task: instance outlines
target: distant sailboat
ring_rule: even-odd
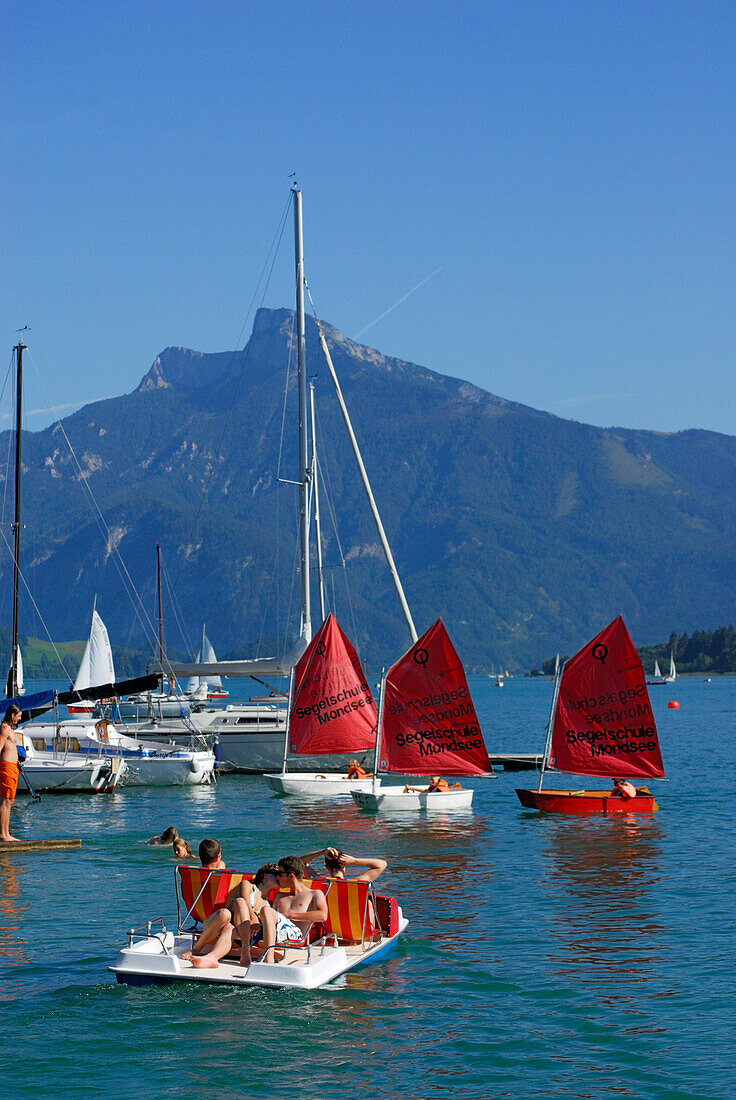
[[[194,701],[206,701],[214,699],[224,699],[229,697],[229,692],[223,688],[221,675],[208,675],[204,676],[190,676],[185,683],[184,694]],[[202,641],[196,657],[196,664],[215,664],[217,660],[213,646],[206,634],[205,626],[203,624],[202,633]]]
[[[107,630],[95,607],[93,611],[90,632],[72,691],[84,691],[89,688],[114,683],[116,679],[112,651]],[[69,713],[82,714],[92,713],[95,705],[93,701],[83,700],[68,705]]]

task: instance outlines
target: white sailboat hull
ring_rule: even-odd
[[[446,791],[420,792],[405,792],[403,787],[382,787],[376,792],[370,791],[350,791],[354,801],[359,808],[374,811],[389,810],[426,811],[462,809],[471,808],[474,793],[472,789],[463,789]]]
[[[124,759],[106,757],[93,759],[75,758],[76,753],[58,757],[51,753],[35,752],[33,758],[26,761],[22,770],[35,791],[50,792],[99,793],[114,790],[125,777],[128,771]],[[18,786],[18,794],[28,791],[21,777]]]
[[[374,782],[372,778],[358,779],[350,779],[345,775],[324,773],[290,772],[284,774],[265,774],[264,778],[271,789],[281,796],[297,796],[315,798],[329,798],[342,797],[348,799],[354,791],[370,791]],[[376,782],[380,785],[380,779]]]

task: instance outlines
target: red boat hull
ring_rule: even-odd
[[[548,790],[540,792],[522,789],[515,790],[523,807],[553,813],[572,815],[595,814],[610,815],[635,814],[650,814],[658,810],[658,806],[652,794],[645,788],[639,788],[637,796],[629,799],[610,797],[609,791],[594,791]]]

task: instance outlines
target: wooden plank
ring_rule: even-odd
[[[82,842],[80,838],[25,839],[21,839],[17,841],[0,841],[0,852],[15,852],[32,851],[81,849]]]

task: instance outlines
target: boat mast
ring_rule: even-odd
[[[326,606],[324,580],[320,521],[316,440],[315,415],[314,383],[310,380],[310,403],[312,450],[312,483],[317,561],[318,582],[320,605],[321,622],[324,623],[326,616]]]
[[[156,543],[157,561],[157,591],[158,595],[159,653],[159,659],[162,671],[164,671],[164,652],[163,629],[162,597],[161,576],[161,551],[160,544]]]
[[[379,702],[378,715],[373,773],[372,792],[375,794],[377,790],[377,781],[380,759],[380,748],[383,725],[384,706],[386,682],[385,669],[382,669],[379,690]]]
[[[14,698],[18,692],[18,637],[19,615],[20,565],[21,509],[21,431],[22,409],[22,354],[26,347],[20,339],[14,350],[16,354],[16,419],[14,497],[14,524],[13,575],[14,579],[11,654],[11,660],[6,693],[8,698]]]
[[[560,668],[558,654],[555,673],[555,682],[547,728],[547,733],[542,763],[540,770],[540,776],[537,793],[541,793],[545,768],[548,760],[554,723],[554,719],[564,665]]]
[[[308,460],[308,417],[306,363],[303,238],[302,217],[302,193],[295,182],[292,189],[294,201],[296,280],[297,357],[299,406],[299,469],[300,501],[301,582],[302,604],[301,636],[308,643],[312,640],[309,547],[309,486],[310,472]]]

